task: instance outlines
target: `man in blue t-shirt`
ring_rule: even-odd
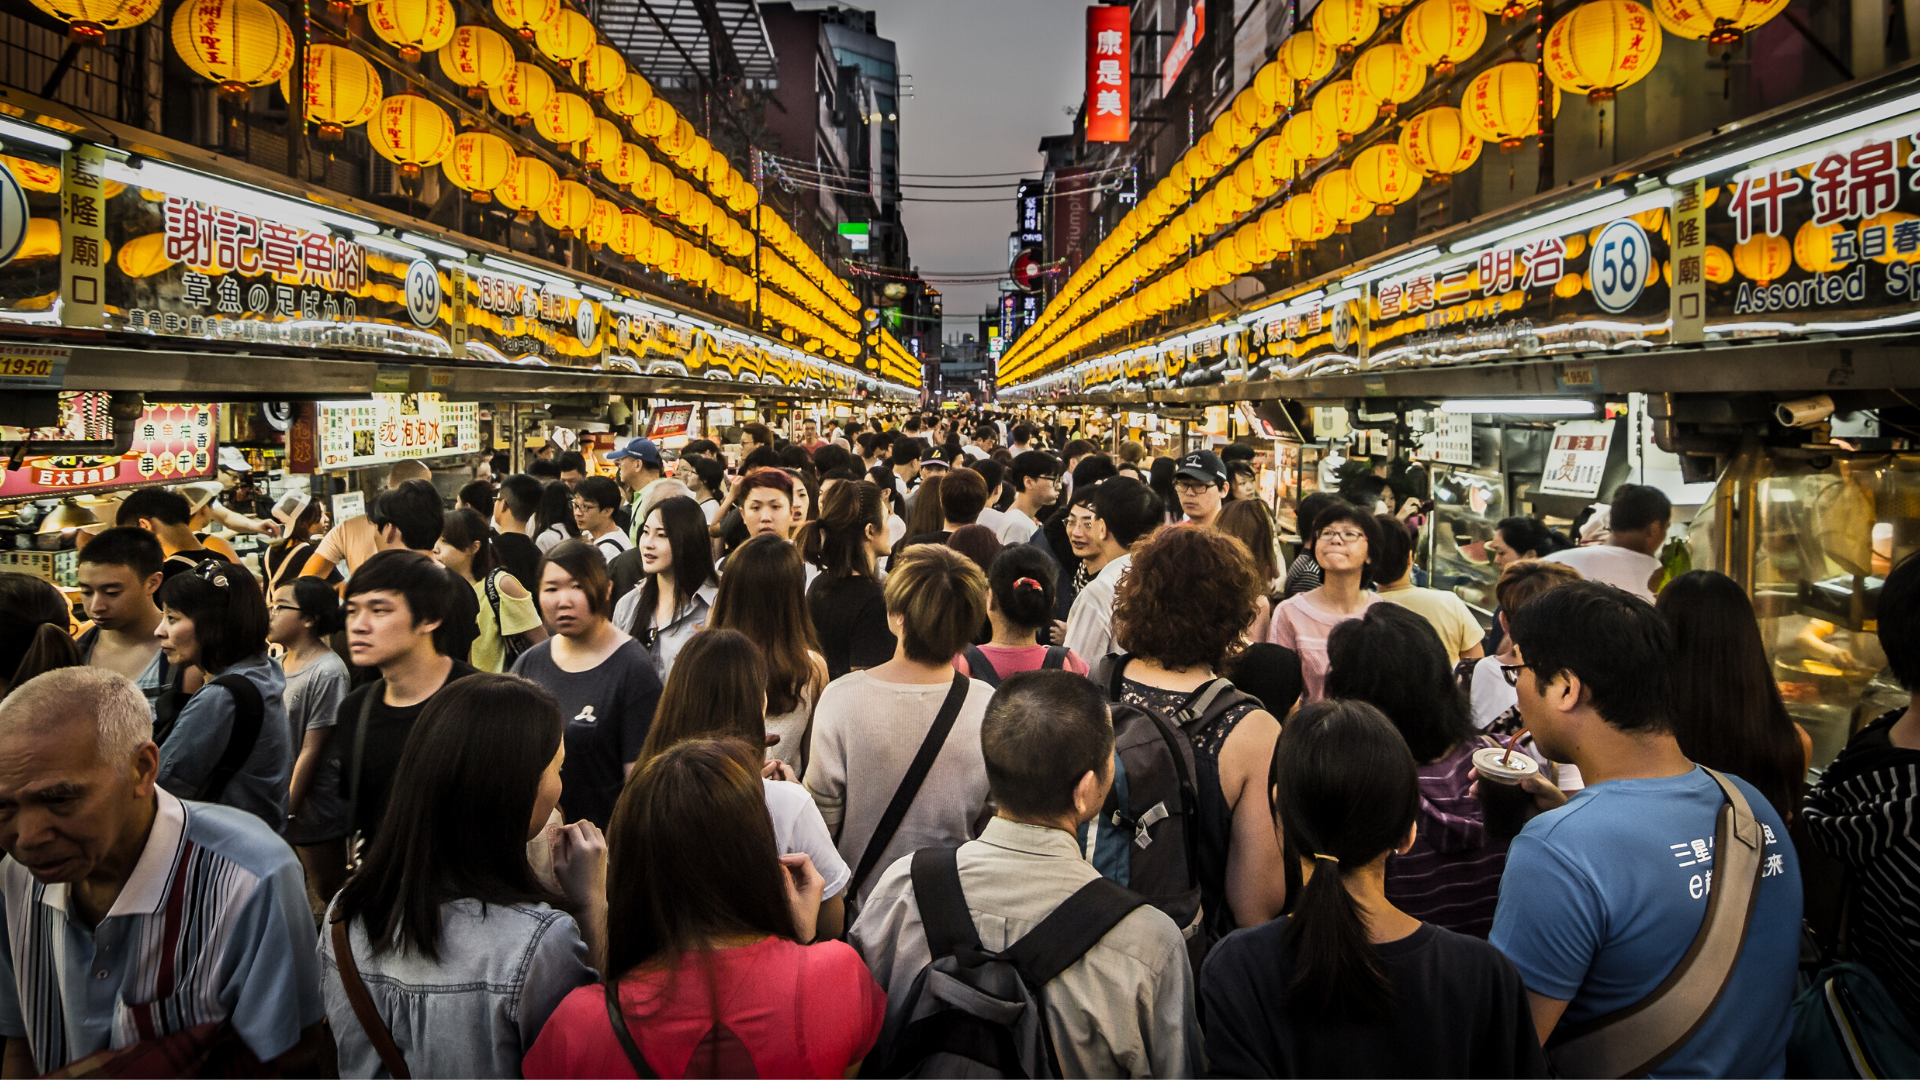
[[[1585,581],[1559,586],[1528,603],[1509,622],[1521,659],[1517,683],[1520,710],[1540,749],[1554,760],[1574,764],[1588,785],[1562,806],[1534,818],[1511,844],[1490,940],[1514,961],[1529,992],[1537,1031],[1553,1056],[1551,1035],[1637,1004],[1674,970],[1701,928],[1712,882],[1716,817],[1724,798],[1716,782],[1682,753],[1670,727],[1669,631],[1653,607],[1610,585]],[[1783,1074],[1801,923],[1801,883],[1794,851],[1779,815],[1752,785],[1735,780],[1764,830],[1765,850],[1759,892],[1739,958],[1728,985],[1700,1029],[1650,1075],[1776,1077]]]

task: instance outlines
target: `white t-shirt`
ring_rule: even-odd
[[[1006,510],[1000,512],[1002,521],[995,534],[1002,544],[1026,543],[1032,541],[1035,533],[1040,529],[1040,524],[1015,506],[1011,506]]]
[[[707,524],[712,525],[716,520],[720,504],[718,499],[709,498],[700,502],[701,508],[705,517]]]
[[[615,528],[604,535],[593,539],[593,543],[600,549],[602,554],[609,563],[622,552],[632,549],[634,545],[626,534]]]
[[[1656,599],[1649,586],[1650,579],[1663,565],[1657,558],[1640,552],[1608,544],[1579,547],[1547,555],[1543,560],[1571,566],[1585,578],[1613,585],[1651,603]]]
[[[974,523],[988,528],[998,536],[1005,524],[1005,514],[991,506],[986,506],[980,512]]]
[[[990,456],[987,451],[971,443],[968,443],[962,446],[962,451],[968,456],[976,460],[982,460],[986,459]]]
[[[1518,702],[1517,689],[1508,684],[1501,670],[1503,661],[1494,655],[1479,659],[1473,670],[1470,692],[1470,708],[1472,721],[1478,730],[1485,731]],[[1584,782],[1577,767],[1567,763],[1555,763],[1557,770],[1555,782],[1562,791],[1571,794],[1582,789]],[[1550,762],[1529,739],[1524,744],[1525,751],[1543,766]]]
[[[821,814],[812,797],[802,785],[764,778],[765,800],[772,823],[779,855],[806,853],[825,881],[823,896],[830,898],[845,890],[851,880],[852,872],[838,851]]]

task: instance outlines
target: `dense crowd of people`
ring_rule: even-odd
[[[1276,515],[1239,444],[1167,458],[1001,417],[912,416],[899,424],[744,425],[737,462],[707,439],[670,453],[643,437],[622,442],[602,477],[576,452],[463,487],[449,510],[423,464],[398,462],[362,516],[332,523],[317,500],[288,497],[259,577],[197,534],[185,494],[142,489],[78,553],[87,626],[76,637],[58,590],[26,575],[0,574],[1,1037],[4,1075],[679,1076],[1005,1075],[1116,1076],[1779,1076],[1800,1068],[1804,853],[1845,867],[1850,949],[1906,1039],[1919,1016],[1920,706],[1868,722],[1810,788],[1811,743],[1785,710],[1751,603],[1735,581],[1709,570],[1672,574],[1658,557],[1673,511],[1658,489],[1626,484],[1582,545],[1527,517],[1502,520],[1486,547],[1499,576],[1492,628],[1415,568],[1419,502],[1403,470],[1365,471]],[[1891,679],[1920,686],[1920,560],[1906,558],[1884,578],[1877,629]]]

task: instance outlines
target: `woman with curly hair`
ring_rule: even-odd
[[[1112,616],[1116,640],[1122,651],[1095,681],[1118,690],[1117,700],[1143,705],[1168,716],[1186,706],[1215,681],[1217,674],[1241,648],[1243,633],[1267,584],[1257,579],[1251,555],[1240,541],[1209,527],[1182,524],[1161,529],[1134,547],[1132,567],[1117,589]],[[1214,933],[1264,923],[1280,914],[1286,897],[1285,869],[1267,790],[1267,773],[1281,728],[1275,718],[1250,698],[1225,710],[1211,722],[1188,730],[1193,746],[1199,804],[1200,835],[1197,862],[1203,910]]]

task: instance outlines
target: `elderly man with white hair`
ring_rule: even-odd
[[[211,1051],[212,1061],[243,1069],[294,1067],[316,1047],[324,1011],[301,867],[290,848],[255,815],[228,807],[180,800],[156,785],[159,759],[146,698],[126,677],[99,667],[71,667],[46,673],[16,688],[0,705],[0,900],[6,948],[0,950],[0,1033],[6,1040],[0,1076],[37,1076],[100,1052],[136,1056],[167,1048]],[[166,1067],[147,1059],[133,1069]]]

